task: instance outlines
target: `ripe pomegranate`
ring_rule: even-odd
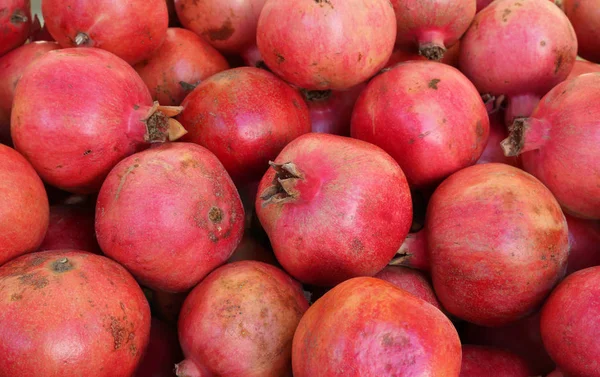
[[[48,199],[42,181],[28,162],[17,152],[11,148],[0,144],[0,202],[0,265],[16,257],[36,250],[42,242],[48,227],[49,219],[49,208]]]
[[[357,99],[366,86],[365,84],[360,84],[346,91],[304,91],[304,95],[309,109],[312,126],[312,132],[326,133],[343,136],[350,136],[350,128],[352,112]]]
[[[157,103],[153,104],[149,91],[142,80],[129,65],[111,53],[95,48],[63,49],[46,53],[32,64],[21,78],[15,92],[11,120],[11,133],[16,149],[26,157],[45,181],[54,186],[75,193],[90,193],[98,191],[104,179],[112,167],[123,158],[154,143],[177,139],[185,132],[179,123],[168,118],[177,114],[182,109],[169,107],[159,107]]]
[[[567,78],[573,67],[577,53],[577,40],[573,28],[564,13],[549,0],[496,0],[478,14],[461,42],[460,69],[475,85],[482,94],[508,97],[508,106],[506,116],[509,124],[517,117],[529,116],[541,97],[556,85]]]
[[[431,60],[441,61],[447,48],[455,44],[467,30],[476,13],[476,0],[439,0],[429,1],[407,0],[391,0],[397,20],[397,30],[396,45],[406,48],[417,47],[419,54]]]
[[[26,67],[47,52],[59,48],[58,43],[48,42],[36,42],[34,43],[29,43],[12,51],[4,56],[0,57],[0,70],[2,74],[0,77],[0,143],[11,144],[10,127],[11,110],[13,103],[14,93],[16,86]]]
[[[305,0],[291,1],[267,0],[259,19],[257,34],[257,44],[266,65],[275,73],[290,83],[309,90],[346,90],[368,79],[383,67],[390,57],[396,37],[396,25],[394,12],[388,0]]]
[[[600,28],[600,0],[561,0],[561,6],[574,27],[579,45],[578,50],[579,55],[585,59],[600,63],[600,42],[598,39],[600,35],[598,31]]]
[[[456,69],[447,65],[428,61],[408,61],[374,78],[363,92],[355,105],[352,120],[351,132],[353,137],[378,145],[395,158],[404,171],[411,186],[418,187],[427,187],[435,184],[456,171],[473,164],[479,159],[486,145],[489,133],[489,121],[485,106],[475,87]]]
[[[359,277],[344,282],[335,287],[313,304],[301,320],[294,336],[292,358],[294,377],[375,377],[396,375],[401,376],[432,376],[459,377],[461,362],[461,345],[456,330],[448,318],[433,306],[382,280],[366,277]]]
[[[600,72],[600,64],[593,63],[588,61],[580,60],[576,60],[572,70],[567,79],[571,79],[583,74],[590,73],[596,73]]]
[[[50,33],[59,44],[64,47],[97,47],[111,52],[132,65],[149,58],[152,54],[165,40],[169,19],[166,2],[162,0],[136,0],[120,1],[98,0],[43,0],[42,5],[42,11],[47,28]]]
[[[98,254],[102,254],[97,242],[94,225],[94,206],[72,204],[70,205],[62,204],[64,205],[54,205],[50,207],[49,225],[48,230],[44,239],[38,250],[52,250],[69,249],[82,250]]]
[[[514,377],[529,377],[533,375],[526,362],[519,356],[511,352],[495,348],[472,345],[462,345],[462,363],[460,377],[487,377],[491,376]]]
[[[172,377],[174,366],[183,356],[178,340],[177,333],[171,326],[153,317],[151,321],[150,337],[148,347],[133,377]]]
[[[133,374],[148,343],[150,328],[150,309],[142,291],[131,275],[121,266],[108,258],[80,251],[64,250],[54,250],[24,255],[0,267],[0,290],[4,294],[0,304],[0,337],[5,340],[0,343],[0,377],[27,376],[50,376],[73,377],[85,376],[106,377],[127,377]]]
[[[96,233],[103,252],[123,265],[146,287],[172,292],[181,292],[191,289],[213,269],[226,262],[242,238],[244,219],[244,212],[240,198],[233,183],[218,159],[206,149],[192,143],[170,143],[129,156],[116,165],[106,179],[99,193],[96,214]]]
[[[300,319],[308,308],[308,303],[304,297],[301,285],[278,268],[260,262],[250,261],[243,261],[226,265],[217,269],[192,290],[184,304],[178,326],[179,330],[179,337],[186,360],[176,366],[176,374],[180,377],[226,376],[251,376],[255,377],[288,376],[291,371],[292,340]]]
[[[169,28],[164,43],[155,51],[151,57],[137,64],[134,68],[149,88],[153,99],[164,105],[179,106],[185,97],[203,80],[214,74],[230,68],[224,57],[204,40],[189,30],[178,28]]]
[[[593,219],[600,219],[600,186],[599,182],[600,172],[600,150],[595,142],[600,138],[600,122],[594,114],[600,114],[600,105],[596,99],[600,94],[600,72],[580,76],[559,84],[544,97],[529,118],[517,119],[511,127],[510,137],[501,143],[507,156],[520,155],[524,169],[538,178],[549,188],[567,212],[577,217]]]
[[[384,280],[429,303],[438,309],[443,310],[434,292],[428,277],[423,272],[409,268],[400,266],[388,266],[374,276],[374,277]]]
[[[358,140],[329,134],[311,133],[298,138],[286,146],[275,160],[261,181],[256,200],[256,211],[259,219],[270,239],[275,255],[283,267],[293,276],[304,283],[326,286],[334,285],[355,276],[373,276],[388,264],[406,237],[412,221],[412,206],[409,188],[402,170],[394,160],[381,149],[371,144]],[[371,176],[369,180],[364,179],[365,174]]]
[[[24,44],[29,35],[32,22],[30,0],[3,0],[0,11],[0,56],[1,56],[18,47]]]
[[[492,114],[489,114],[490,124],[490,132],[487,144],[481,156],[477,162],[477,164],[488,163],[493,162],[506,164],[517,167],[520,167],[519,157],[513,156],[506,157],[500,143],[508,137],[508,132],[504,124],[504,112],[498,111]]]
[[[544,305],[540,323],[542,338],[546,349],[561,371],[569,377],[600,377],[600,344],[596,341],[600,335],[600,330],[597,319],[600,315],[600,303],[597,298],[600,293],[600,267],[594,267],[581,270],[567,277],[552,293]]]
[[[568,225],[570,250],[567,268],[567,275],[589,267],[600,266],[600,221],[578,219],[567,214],[565,217]]]
[[[228,263],[247,260],[258,261],[277,266],[278,264],[273,252],[267,249],[250,236],[245,234],[242,239],[242,240],[229,259]]]
[[[242,67],[221,72],[203,81],[182,103],[184,109],[179,119],[189,132],[182,140],[199,144],[207,148],[219,158],[234,181],[242,183],[259,179],[267,169],[269,160],[274,159],[284,146],[297,137],[310,131],[310,121],[307,107],[299,93],[274,75],[261,69],[249,67]]]

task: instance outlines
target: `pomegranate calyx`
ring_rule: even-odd
[[[91,46],[91,39],[88,34],[87,34],[83,32],[78,32],[74,39],[75,45],[79,47],[80,46]]]
[[[288,202],[294,200],[299,196],[299,192],[294,188],[298,179],[303,179],[303,175],[291,161],[283,164],[278,164],[269,160],[269,164],[276,172],[272,185],[265,189],[261,195],[261,199],[263,200],[262,206],[264,207],[271,203],[275,203],[275,204]]]
[[[302,94],[303,94],[307,101],[312,102],[326,101],[330,98],[332,94],[332,90],[311,90],[301,89]]]
[[[424,44],[419,47],[419,55],[423,56],[430,60],[435,61],[441,61],[447,49],[440,45],[430,43],[428,44]]]
[[[504,152],[505,156],[510,157],[514,156],[518,156],[521,152],[523,148],[524,144],[524,137],[523,137],[527,127],[526,122],[525,123],[526,118],[516,118],[510,128],[510,136],[501,142],[501,146]]]
[[[146,142],[153,143],[162,143],[168,140],[173,142],[188,133],[187,132],[181,123],[171,117],[179,115],[184,108],[180,106],[160,106],[158,102],[155,101],[147,116],[143,121],[146,125],[146,133],[144,137]]]

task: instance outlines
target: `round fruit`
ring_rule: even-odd
[[[32,22],[30,0],[3,0],[0,11],[0,56],[24,44],[29,35]]]
[[[44,239],[38,250],[52,250],[69,249],[82,250],[98,254],[101,254],[100,248],[97,242],[94,225],[94,206],[71,204],[63,204],[50,206],[50,218],[48,230]]]
[[[563,9],[575,29],[579,45],[578,54],[582,57],[600,64],[600,0],[561,0]]]
[[[428,277],[421,271],[401,266],[388,266],[374,276],[374,277],[384,280],[429,303],[442,311],[441,305],[434,292]]]
[[[514,377],[529,377],[533,374],[523,359],[514,353],[500,349],[471,345],[463,345],[462,350],[462,363],[460,377],[487,377],[491,376]]]

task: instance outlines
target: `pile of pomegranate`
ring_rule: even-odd
[[[600,23],[600,0],[40,0],[5,0],[0,2],[0,377],[600,377]]]

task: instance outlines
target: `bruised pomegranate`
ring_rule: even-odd
[[[473,164],[478,160],[486,145],[489,133],[489,121],[485,106],[475,87],[456,69],[447,65],[428,61],[408,61],[374,78],[363,92],[355,105],[352,117],[351,133],[353,137],[378,145],[395,158],[402,168],[411,186],[424,187],[435,184],[456,171]]]
[[[599,38],[600,22],[600,0],[560,0],[562,8],[574,27],[577,36],[578,44],[578,54],[585,59],[600,63],[600,42]]]
[[[177,139],[184,131],[179,123],[168,118],[180,112],[179,108],[159,107],[157,102],[153,104],[149,91],[141,79],[129,65],[111,53],[95,48],[76,49],[72,48],[48,52],[33,63],[21,78],[15,92],[11,118],[11,133],[16,149],[24,155],[47,183],[70,192],[79,193],[89,193],[98,191],[104,179],[112,167],[125,157],[152,144]]]
[[[189,30],[178,28],[169,28],[163,44],[155,51],[151,57],[137,64],[134,68],[149,88],[153,99],[164,105],[179,106],[185,97],[203,80],[214,74],[230,68],[224,57],[204,40]]]
[[[32,23],[30,0],[3,0],[0,10],[0,57],[17,47],[23,45],[29,36]]]
[[[600,221],[594,220],[584,220],[573,217],[567,214],[565,217],[568,225],[570,250],[567,268],[567,275],[579,270],[584,269],[589,267],[600,266]]]
[[[508,164],[516,167],[520,167],[520,162],[518,157],[512,156],[506,157],[500,143],[508,136],[508,132],[504,124],[504,112],[498,111],[492,114],[489,114],[490,124],[490,132],[487,144],[482,154],[478,160],[477,164],[494,162]]]
[[[442,310],[441,306],[435,294],[428,278],[423,272],[409,268],[400,266],[388,266],[374,276],[374,277],[384,280],[429,303],[439,309]]]
[[[0,343],[0,377],[27,376],[50,376],[73,377],[85,376],[106,377],[129,377],[133,374],[148,343],[150,328],[150,309],[142,291],[130,274],[121,266],[108,258],[84,252],[67,250],[57,250],[29,254],[18,258],[0,267],[0,290],[3,294],[0,303],[0,337],[5,340]]]
[[[436,308],[387,282],[369,277],[359,277],[343,282],[328,292],[310,307],[302,319],[294,336],[292,357],[294,377],[364,377],[397,376],[432,376],[459,377],[461,362],[461,345],[456,330],[448,318]]]
[[[352,111],[355,103],[359,96],[366,86],[365,84],[361,84],[349,90],[345,91],[304,91],[305,98],[309,109],[312,127],[312,132],[325,133],[333,134],[343,136],[350,136],[350,127]]]
[[[297,137],[310,131],[310,121],[307,107],[299,93],[274,75],[261,69],[249,67],[242,67],[221,72],[203,81],[182,103],[184,110],[178,118],[189,132],[183,140],[199,144],[207,148],[216,155],[223,164],[234,181],[242,183],[259,179],[268,167],[268,161],[274,159],[284,146]]]
[[[327,134],[311,133],[298,138],[284,148],[263,177],[259,187],[256,202],[256,212],[269,238],[278,261],[292,276],[305,283],[327,286],[336,284],[356,276],[373,276],[388,264],[406,237],[412,221],[412,206],[409,188],[402,170],[394,160],[381,149],[373,145],[359,140]],[[366,173],[370,178],[364,179]]]
[[[523,359],[514,353],[500,349],[471,345],[462,345],[462,363],[460,377],[487,377],[491,376],[514,377],[531,377],[533,373]]]
[[[192,290],[184,304],[178,326],[179,330],[179,337],[186,360],[176,366],[176,374],[180,377],[228,376],[276,377],[289,375],[291,370],[291,356],[293,336],[300,319],[308,307],[301,285],[279,269],[261,262],[243,261],[226,265],[217,269]]]
[[[213,269],[226,262],[242,238],[244,222],[244,213],[240,198],[233,183],[218,159],[206,149],[192,143],[170,143],[132,155],[118,163],[106,179],[99,193],[96,212],[96,231],[99,243],[103,252],[123,265],[144,285],[150,288],[173,292],[183,292],[193,287]]]
[[[303,0],[291,1],[267,0],[259,19],[257,34],[257,44],[266,65],[275,73],[290,83],[309,90],[346,90],[368,79],[385,66],[391,55],[396,37],[396,25],[394,12],[388,0]]]
[[[94,224],[94,206],[72,204],[70,205],[64,204],[62,205],[54,205],[50,207],[49,227],[45,237],[38,250],[52,250],[69,249],[82,250],[98,254],[102,253],[101,252],[96,239]]]
[[[570,79],[577,77],[583,74],[592,73],[600,73],[600,64],[593,63],[588,61],[580,60],[576,60],[572,70],[568,77]]]
[[[149,342],[148,346],[140,363],[133,377],[172,377],[174,366],[182,357],[182,353],[179,345],[177,333],[171,326],[153,317],[151,323]]]
[[[165,0],[136,0],[118,1],[96,0],[44,0],[41,5],[46,27],[55,40],[63,47],[97,47],[111,52],[130,64],[135,64],[150,57],[153,53],[165,40],[169,19],[167,7]],[[83,79],[81,82],[88,83]]]

